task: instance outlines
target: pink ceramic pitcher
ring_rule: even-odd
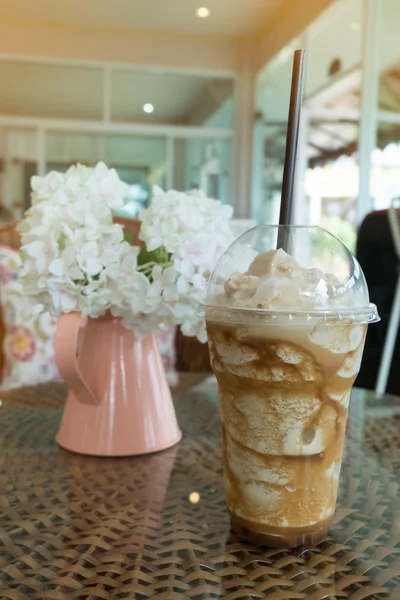
[[[88,318],[78,352],[77,340],[82,318],[78,313],[71,313],[60,317],[55,340],[55,354],[60,373],[68,384],[70,389],[61,424],[56,439],[60,446],[72,451],[85,454],[109,456],[124,456],[148,453],[168,448],[180,440],[181,433],[178,427],[168,384],[155,337],[151,334],[141,340],[136,338],[134,332],[124,327],[120,318],[113,317],[110,313],[97,319]]]

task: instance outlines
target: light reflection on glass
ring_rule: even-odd
[[[197,492],[191,492],[189,495],[189,501],[193,504],[197,504],[200,500],[200,494]]]

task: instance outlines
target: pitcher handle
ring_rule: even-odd
[[[58,322],[54,343],[56,362],[60,373],[79,402],[86,404],[98,404],[97,400],[88,386],[80,370],[77,358],[77,341],[82,319],[81,315],[76,312],[62,315]]]

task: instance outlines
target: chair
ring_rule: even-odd
[[[0,245],[9,247],[19,251],[20,248],[20,236],[16,229],[16,227],[19,221],[16,220],[11,222],[0,225]],[[120,217],[114,217],[114,222],[124,226],[124,232],[129,239],[130,243],[141,246],[143,244],[139,239],[140,222],[139,220]]]
[[[400,271],[398,267],[398,273],[395,293],[392,305],[388,327],[385,339],[382,357],[380,362],[375,391],[382,394],[386,392],[386,389],[393,358],[394,351],[398,333],[400,320]],[[388,218],[394,247],[400,266],[400,224],[399,199],[394,199],[391,206],[388,211]]]
[[[132,245],[139,246],[143,246],[143,241],[139,240],[140,222],[139,220],[130,218],[120,217],[115,216],[113,219],[115,223],[121,224],[124,228],[125,237]]]
[[[19,233],[16,231],[16,227],[19,221],[13,221],[0,225],[0,245],[9,247],[15,250],[19,250],[21,241]]]
[[[18,221],[14,221],[0,225],[0,246],[5,246],[16,250],[20,250],[20,238],[19,234],[16,230],[16,226],[18,223]],[[3,346],[3,340],[5,333],[3,321],[0,306],[0,382],[2,378],[3,369],[4,365]]]
[[[359,387],[373,390],[377,389],[379,367],[382,363],[382,357],[386,343],[398,278],[399,260],[392,236],[388,210],[373,211],[364,218],[358,233],[356,255],[363,271],[368,285],[371,301],[377,305],[381,321],[368,327],[367,335],[362,363],[355,385]],[[385,361],[387,373],[386,393],[400,394],[400,369],[390,368],[386,357]],[[392,354],[393,358],[392,363],[400,362],[400,336],[396,335]],[[381,377],[380,390],[384,383]]]

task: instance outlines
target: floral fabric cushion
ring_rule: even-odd
[[[31,385],[59,378],[54,356],[53,342],[56,326],[55,321],[47,314],[35,315],[32,310],[32,303],[25,295],[18,276],[19,266],[19,253],[7,247],[0,247],[0,290],[1,312],[4,327],[3,348],[3,355],[4,359],[1,388],[6,389],[26,385]]]

